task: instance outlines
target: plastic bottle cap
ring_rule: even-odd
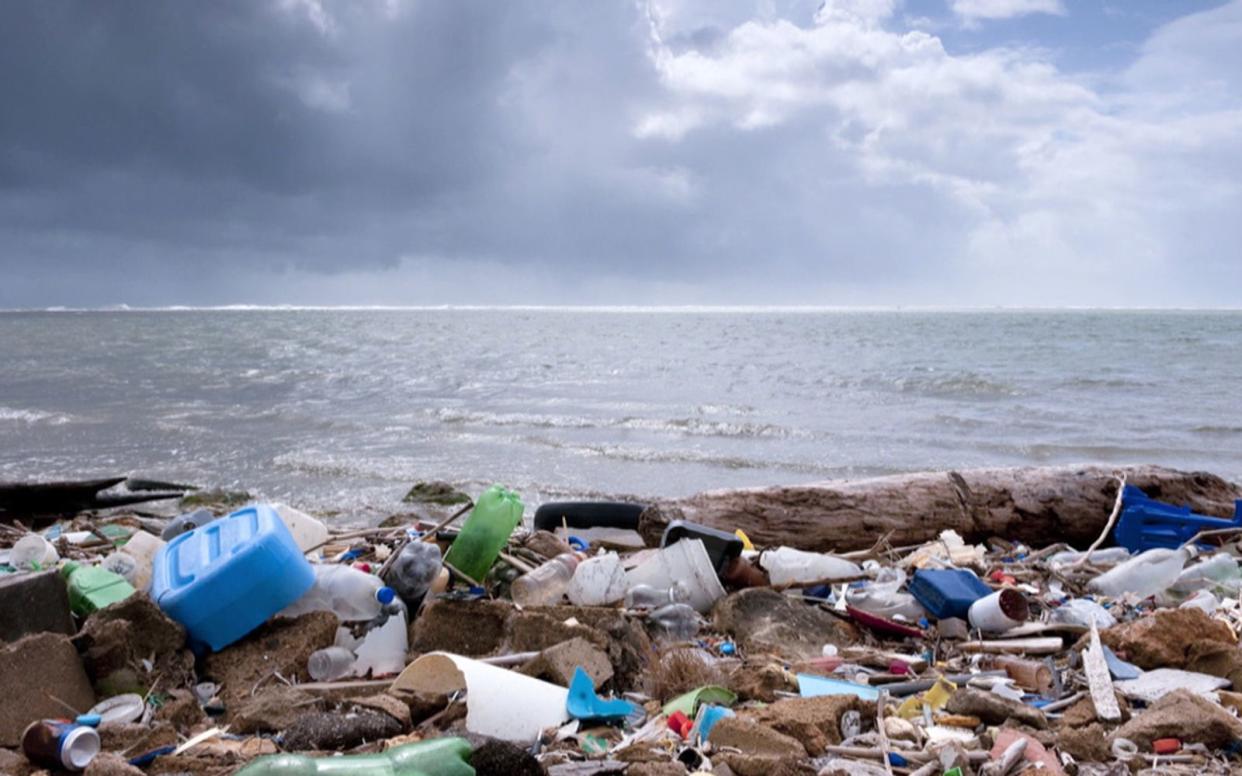
[[[395,599],[396,593],[392,588],[385,586],[379,588],[376,592],[376,599],[382,604],[386,605],[390,603]]]

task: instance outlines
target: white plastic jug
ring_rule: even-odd
[[[140,530],[134,533],[122,548],[123,552],[134,560],[135,565],[132,577],[126,578],[138,591],[146,591],[150,585],[155,555],[167,544],[163,540],[145,531]]]
[[[1089,582],[1088,589],[1099,594],[1116,597],[1129,593],[1142,599],[1167,590],[1176,582],[1186,562],[1197,555],[1197,551],[1192,545],[1178,549],[1156,548],[1144,552],[1120,564]]]
[[[763,552],[760,558],[760,564],[768,573],[771,584],[775,586],[794,584],[807,584],[854,578],[861,576],[864,570],[858,565],[845,559],[826,554],[803,551],[787,547],[781,547],[775,550]]]
[[[384,586],[381,579],[349,565],[315,565],[315,582],[304,596],[279,613],[284,616],[293,617],[312,611],[332,611],[344,622],[372,620],[381,614],[383,605],[391,602],[396,597],[393,590]]]
[[[299,548],[305,553],[322,545],[329,537],[328,529],[322,522],[308,514],[297,509],[282,503],[271,504],[281,519],[288,528]]]
[[[579,564],[569,585],[567,592],[568,597],[573,604],[583,606],[601,606],[613,604],[624,599],[627,590],[626,575],[618,555],[614,552],[584,560]]]
[[[406,667],[406,655],[408,648],[408,633],[405,613],[402,609],[389,616],[385,624],[368,632],[355,652],[357,659],[353,666],[354,673],[358,676],[365,676],[369,670],[372,678],[400,673]]]

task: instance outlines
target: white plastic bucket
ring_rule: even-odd
[[[665,590],[677,582],[689,593],[688,604],[701,613],[709,612],[716,600],[724,596],[725,592],[701,539],[684,539],[660,550],[660,552],[626,574],[627,589],[641,583]]]

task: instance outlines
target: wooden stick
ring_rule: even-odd
[[[1119,485],[1113,508],[1107,523],[1102,532],[1084,554],[1074,563],[1069,568],[1075,568],[1082,565],[1088,561],[1091,555],[1108,537],[1112,531],[1123,505],[1123,495],[1126,484],[1126,474],[1117,477]]]

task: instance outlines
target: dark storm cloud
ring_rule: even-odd
[[[1237,272],[1210,254],[1210,244],[1237,234],[1222,179],[1238,162],[1237,120],[1219,94],[1203,92],[1168,142],[1159,137],[1166,118],[1141,106],[1168,103],[1120,73],[1116,94],[1097,94],[1040,59],[1040,51],[987,50],[956,57],[930,35],[904,29],[891,0],[756,3],[683,0],[601,3],[388,2],[74,3],[6,3],[0,14],[0,306],[262,302],[420,303],[477,301],[479,284],[497,283],[511,292],[497,302],[1078,302],[1069,282],[1012,282],[1024,274],[1078,273],[1092,283],[1127,262],[1155,275],[1174,271],[1170,256],[1214,270],[1217,289]],[[1218,19],[1192,17],[1155,37],[1134,71],[1196,73],[1219,65],[1187,52],[1199,29],[1223,29]],[[1136,170],[1159,170],[1161,183],[1185,191],[1184,214],[1171,212]],[[1174,237],[1191,222],[1203,246],[1187,253]]]

